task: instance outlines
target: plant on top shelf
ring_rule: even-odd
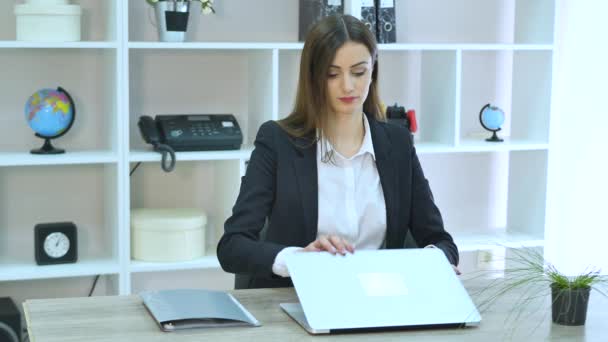
[[[145,0],[151,5],[153,5],[158,2],[161,1],[182,2],[184,2],[197,1],[201,3],[201,12],[206,15],[210,14],[215,13],[215,10],[213,6],[213,0]]]
[[[478,307],[483,311],[502,296],[514,290],[520,289],[524,293],[513,303],[513,310],[516,314],[516,319],[521,316],[526,308],[534,307],[533,300],[546,298],[550,291],[551,299],[552,322],[563,325],[584,325],[586,318],[587,308],[591,290],[592,290],[608,298],[608,276],[601,275],[599,269],[593,268],[588,268],[578,275],[570,277],[562,273],[553,265],[545,259],[542,253],[532,248],[525,248],[519,249],[515,248],[511,250],[514,256],[505,258],[514,265],[508,266],[503,270],[505,276],[494,279],[490,284],[474,295],[478,300]],[[543,307],[538,305],[537,310]]]

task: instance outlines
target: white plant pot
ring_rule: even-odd
[[[63,42],[80,41],[81,37],[81,16],[82,12],[79,5],[71,5],[65,0],[29,0],[29,3],[15,5],[14,12],[16,16],[16,40],[21,41],[48,42]]]

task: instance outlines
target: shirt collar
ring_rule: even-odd
[[[362,145],[358,154],[361,153],[361,154],[366,153],[366,152],[371,154],[371,155],[374,160],[376,159],[371,134],[369,122],[367,117],[364,113],[363,118],[365,131]]]
[[[367,115],[363,114],[364,134],[362,145],[361,145],[359,150],[351,159],[357,157],[355,156],[363,155],[368,152],[372,157],[375,162],[376,159],[370,129],[369,121],[368,120]],[[321,144],[325,144],[325,149],[323,149],[326,154],[334,150],[333,146],[328,139],[318,139],[317,146],[317,150],[321,152]],[[337,156],[340,154],[336,152]]]

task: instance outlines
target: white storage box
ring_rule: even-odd
[[[172,262],[192,260],[203,256],[205,249],[205,227],[207,219],[204,213],[197,209],[153,209],[146,208],[131,210],[131,238],[132,258],[136,260],[159,262]]]
[[[28,3],[15,5],[14,12],[16,16],[16,40],[21,41],[50,42],[61,42],[80,41],[81,37],[81,9],[79,5],[72,5],[66,0],[29,0]]]

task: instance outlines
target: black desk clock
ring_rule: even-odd
[[[73,263],[77,261],[77,229],[73,222],[58,222],[56,223],[45,223],[37,224],[34,229],[35,245],[35,257],[37,265],[46,265],[68,263]]]

